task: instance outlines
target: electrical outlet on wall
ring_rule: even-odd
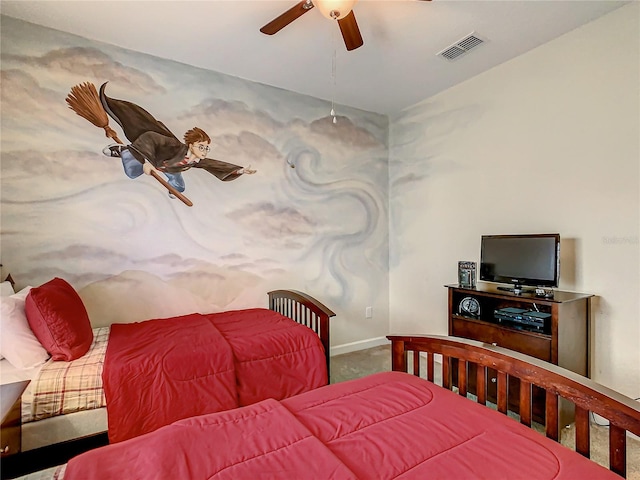
[[[365,308],[365,318],[369,319],[372,318],[372,307],[370,306]]]

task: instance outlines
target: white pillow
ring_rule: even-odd
[[[0,296],[9,296],[14,294],[15,292],[12,283],[8,281],[4,281],[0,283]],[[0,361],[4,358],[0,353]]]
[[[4,357],[16,368],[23,369],[39,366],[49,358],[49,354],[39,342],[29,326],[25,313],[25,300],[27,295],[32,287],[26,287],[14,295],[0,297],[0,354]]]
[[[4,281],[0,283],[0,296],[7,296],[12,295],[15,293],[12,283],[8,281]]]

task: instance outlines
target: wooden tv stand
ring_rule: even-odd
[[[498,289],[498,285],[480,282],[475,288],[462,288],[457,285],[446,285],[448,292],[448,335],[471,339],[499,346],[530,355],[570,370],[584,376],[589,377],[589,333],[590,299],[593,295],[555,290],[552,298],[538,297],[533,293],[516,294]],[[534,326],[509,320],[499,320],[494,312],[506,308],[515,308],[528,311],[537,311],[550,314],[544,321],[544,326]],[[544,418],[544,391],[533,390],[533,409],[534,419],[540,420]],[[509,409],[517,412],[519,399],[519,382],[515,379],[509,379]],[[460,308],[461,302],[468,297],[477,300],[480,307],[479,315],[475,316],[462,312]],[[488,399],[495,398],[496,385],[495,372],[489,370]],[[475,387],[475,371],[468,373],[470,391],[473,394]],[[452,370],[454,382],[457,378],[457,365]],[[562,420],[569,419],[565,414]]]

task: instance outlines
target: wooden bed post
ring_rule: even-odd
[[[396,371],[407,372],[407,353],[405,349],[405,345],[404,341],[400,340],[392,339],[392,371]]]

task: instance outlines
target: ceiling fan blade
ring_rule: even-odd
[[[265,34],[272,35],[276,33],[314,7],[313,3],[309,1],[302,1],[297,4],[261,28],[260,31]]]
[[[347,50],[350,51],[356,49],[363,45],[363,40],[358,27],[354,13],[351,11],[348,15],[343,18],[338,20],[338,22]]]

